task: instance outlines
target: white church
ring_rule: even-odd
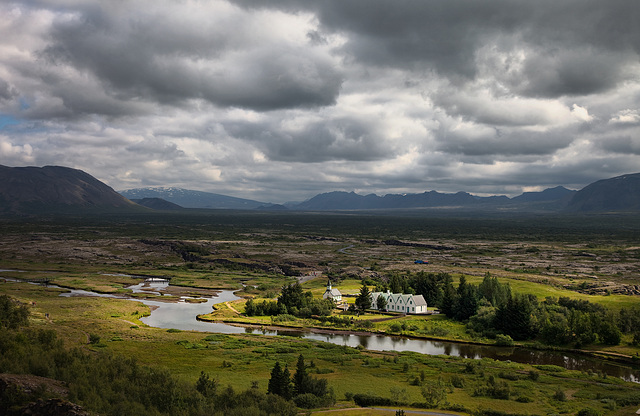
[[[377,300],[379,296],[383,296],[387,302],[386,311],[408,314],[427,314],[427,303],[422,295],[402,294],[395,294],[388,292],[372,292],[370,296],[371,296],[372,309],[378,309]]]
[[[328,280],[327,287],[323,295],[323,299],[331,299],[336,302],[336,303],[341,301],[342,299],[342,295],[341,293],[338,289],[332,288],[331,282],[332,281]]]

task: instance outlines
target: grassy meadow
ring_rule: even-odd
[[[640,385],[594,372],[576,372],[557,367],[394,352],[376,352],[289,337],[270,337],[257,334],[230,335],[151,328],[139,321],[152,311],[144,304],[130,300],[93,297],[60,297],[64,290],[12,280],[47,278],[60,287],[123,295],[153,297],[132,293],[127,287],[141,282],[137,276],[171,277],[171,296],[200,296],[221,289],[241,290],[236,294],[259,301],[275,300],[282,286],[312,272],[321,271],[319,278],[303,279],[303,288],[320,298],[330,276],[343,294],[356,296],[363,282],[375,280],[393,273],[442,272],[451,273],[455,284],[461,274],[477,285],[488,271],[515,292],[535,295],[538,299],[563,296],[601,304],[613,310],[640,306],[639,297],[632,290],[640,281],[640,219],[586,218],[582,223],[573,218],[557,218],[546,223],[522,218],[477,220],[386,216],[238,213],[222,211],[146,217],[69,218],[62,220],[3,220],[0,251],[0,294],[7,294],[29,307],[31,328],[54,330],[67,348],[79,348],[92,354],[108,354],[135,357],[140,364],[165,369],[182,382],[194,385],[202,371],[239,391],[255,387],[266,391],[271,370],[277,361],[293,372],[298,356],[302,353],[312,376],[328,380],[338,402],[330,409],[315,409],[312,414],[374,415],[395,414],[396,409],[431,409],[454,414],[482,414],[575,415],[586,409],[602,415],[628,415],[640,406]],[[354,319],[372,321],[369,331],[426,338],[493,343],[492,339],[479,339],[468,333],[464,325],[442,315],[389,317],[371,313]],[[217,305],[207,319],[244,323],[324,327],[340,330],[336,325],[300,318],[275,323],[272,317],[243,317],[245,299]],[[392,399],[401,404],[386,411],[357,408],[352,396],[366,394]],[[634,357],[640,350],[626,334],[617,346],[594,345],[586,348]],[[442,388],[445,398],[435,406],[425,405],[424,387]],[[415,265],[413,259],[430,259],[430,265]]]

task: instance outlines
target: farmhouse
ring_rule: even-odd
[[[427,314],[427,304],[422,295],[402,294],[393,294],[389,291],[385,292],[371,292],[372,309],[378,309],[377,302],[378,297],[381,296],[386,299],[386,310],[388,311],[409,314]]]
[[[331,299],[336,302],[338,302],[342,300],[342,296],[341,292],[337,289],[333,289],[330,280],[328,280],[327,286],[326,290],[323,295],[323,299]]]

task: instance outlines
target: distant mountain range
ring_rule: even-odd
[[[120,194],[129,199],[159,198],[185,208],[222,209],[255,209],[268,204],[252,200],[239,198],[213,193],[170,187],[151,187],[147,188],[140,188],[121,191]]]
[[[119,194],[111,188],[83,171],[60,166],[30,167],[8,167],[0,165],[0,214],[33,214],[67,212],[116,211],[143,211],[148,210],[175,211],[185,208],[214,209],[264,210],[279,211],[291,210],[308,211],[373,210],[456,210],[500,212],[640,212],[640,173],[624,175],[595,182],[578,191],[570,190],[560,186],[539,192],[527,192],[513,198],[502,196],[479,197],[463,192],[450,194],[433,191],[415,194],[361,195],[351,192],[338,191],[319,194],[304,202],[280,205],[206,192],[174,188],[142,188],[123,191]]]
[[[557,187],[540,192],[530,192],[511,199],[505,196],[478,197],[465,192],[460,192],[453,194],[441,193],[434,191],[426,192],[419,194],[390,194],[383,196],[378,196],[374,194],[363,196],[354,193],[340,192],[333,192],[320,194],[294,207],[294,209],[311,210],[351,210],[374,209],[408,209],[431,208],[462,208],[514,207],[527,205],[531,208],[548,209],[559,209],[577,192],[561,187]]]
[[[410,210],[430,208],[441,209],[492,210],[518,212],[594,212],[617,211],[640,211],[640,173],[624,175],[596,182],[579,191],[567,189],[561,185],[538,192],[527,192],[515,197],[499,196],[479,197],[466,192],[450,193],[443,193],[432,191],[416,194],[359,195],[354,192],[337,191],[319,194],[301,203],[273,204],[198,191],[194,191],[178,188],[143,188],[120,192],[127,197],[150,197],[161,198],[186,208],[215,208],[237,209],[321,211],[360,210]]]

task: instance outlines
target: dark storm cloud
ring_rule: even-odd
[[[598,147],[604,151],[627,155],[640,155],[640,140],[639,136],[623,135],[622,136],[606,137],[601,140],[598,144]],[[637,170],[637,166],[633,170]]]
[[[564,148],[573,141],[572,136],[569,132],[563,131],[548,133],[526,132],[519,131],[505,132],[496,129],[487,131],[482,134],[472,136],[468,134],[453,132],[444,132],[439,138],[438,150],[447,153],[476,157],[481,156],[490,156],[489,160],[484,158],[483,163],[489,163],[498,156],[504,156],[549,155],[560,149]]]
[[[413,0],[390,1],[372,0],[306,2],[286,1],[265,2],[249,0],[237,0],[236,3],[249,7],[278,7],[288,10],[310,9],[316,12],[325,31],[348,34],[344,52],[369,65],[396,67],[426,72],[433,71],[458,83],[472,80],[479,76],[478,55],[487,45],[506,45],[512,42],[503,53],[526,52],[522,64],[512,79],[514,92],[535,96],[584,95],[606,90],[629,78],[623,69],[630,61],[636,64],[640,50],[640,3],[626,0],[600,1],[567,0],[560,2],[553,0],[532,1],[506,0],[487,1],[463,0],[458,1],[440,0],[431,1]]]
[[[97,7],[83,12],[78,17],[57,20],[51,33],[51,41],[42,54],[54,64],[68,65],[93,76],[113,95],[122,100],[151,99],[164,103],[176,103],[191,99],[203,99],[221,107],[232,106],[263,110],[293,107],[310,107],[334,104],[342,82],[341,74],[333,67],[333,62],[307,45],[277,44],[259,45],[259,39],[246,39],[247,33],[238,32],[233,21],[226,22],[226,28],[207,23],[207,16],[171,16],[171,10],[154,13],[141,12],[131,17],[108,8]]]
[[[229,123],[224,125],[225,129],[233,136],[249,140],[271,160],[282,161],[309,162],[314,163],[335,160],[362,161],[373,161],[387,158],[393,154],[394,150],[383,138],[375,132],[375,122],[345,117],[331,120],[312,121],[293,128],[284,127],[279,123]]]
[[[14,98],[17,94],[17,92],[14,87],[9,84],[9,83],[2,79],[0,79],[0,99],[4,99],[8,100]]]

